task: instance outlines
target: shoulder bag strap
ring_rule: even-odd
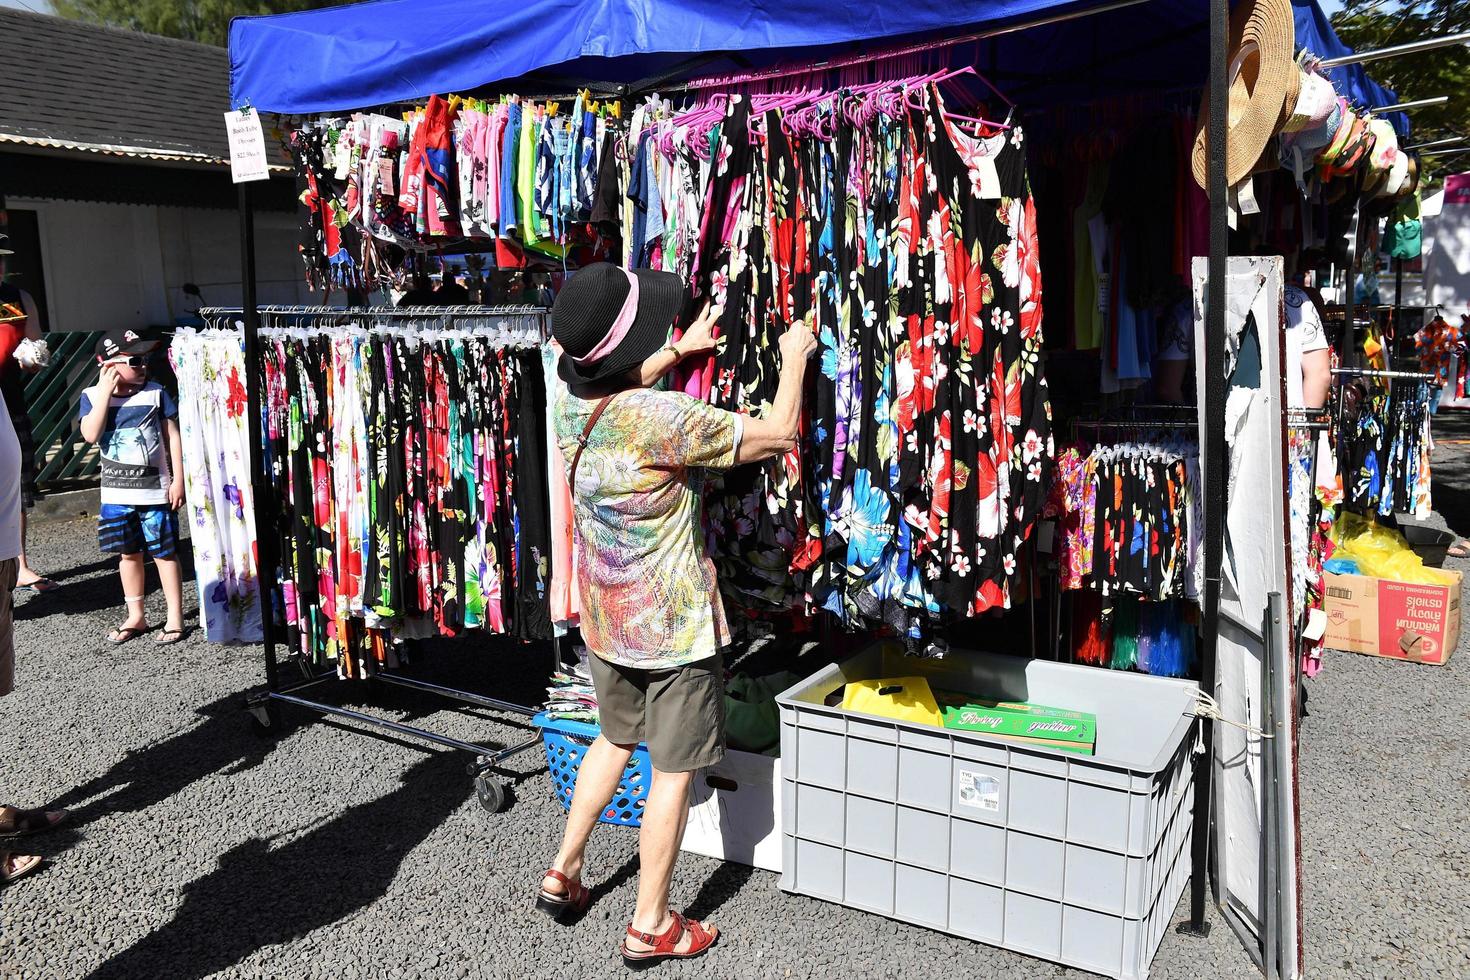
[[[590,416],[578,441],[578,446],[571,463],[569,472],[568,483],[571,493],[575,498],[575,477],[580,460],[589,440],[590,436],[599,420],[615,395],[606,395],[598,402]]]

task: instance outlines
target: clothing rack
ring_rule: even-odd
[[[1363,377],[1433,382],[1438,378],[1436,374],[1419,371],[1385,370],[1349,367],[1339,367],[1331,370],[1334,376]]]
[[[1328,431],[1333,423],[1330,409],[1289,408],[1286,413],[1287,427],[1293,431]]]
[[[1113,417],[1092,419],[1075,418],[1071,420],[1072,438],[1075,443],[1081,430],[1097,433],[1147,434],[1167,430],[1196,431],[1199,423],[1196,409],[1187,405],[1137,403],[1116,409]],[[1059,569],[1055,557],[1049,557],[1046,566],[1049,579],[1047,614],[1051,628],[1052,660],[1071,664],[1076,662],[1071,651],[1071,619],[1064,620],[1062,609],[1062,594],[1058,578]],[[1066,641],[1068,653],[1063,658],[1062,647]]]
[[[332,670],[312,674],[303,662],[303,679],[282,683],[276,648],[276,618],[273,606],[278,585],[275,535],[260,533],[274,524],[265,502],[275,491],[263,467],[261,416],[262,381],[259,345],[261,315],[353,319],[490,319],[506,316],[541,316],[542,337],[547,336],[549,312],[545,307],[527,305],[496,307],[418,307],[394,309],[347,309],[327,306],[253,306],[253,256],[247,250],[246,308],[203,307],[198,314],[207,324],[229,317],[243,316],[247,389],[250,469],[255,513],[265,667],[265,688],[246,697],[245,705],[259,734],[270,735],[282,729],[278,705],[289,704],[328,716],[348,719],[366,727],[469,753],[475,758],[467,767],[482,807],[497,813],[510,801],[507,786],[491,772],[508,759],[543,744],[540,732],[523,741],[501,748],[462,740],[442,733],[301,696],[301,692],[341,678]],[[389,670],[378,670],[371,680],[503,713],[530,718],[538,713],[538,708],[440,685]],[[551,643],[551,672],[559,669],[561,652],[558,638]],[[246,248],[253,251],[253,234],[246,212]]]

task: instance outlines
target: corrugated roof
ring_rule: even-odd
[[[0,7],[0,36],[4,42],[0,61],[0,142],[165,161],[219,164],[229,161],[223,114],[229,109],[229,60],[225,49]],[[273,153],[273,164],[285,163],[280,153]]]

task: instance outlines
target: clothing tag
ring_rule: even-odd
[[[974,171],[980,175],[978,198],[984,200],[999,200],[1002,196],[1002,191],[997,169],[994,161],[988,157],[983,157],[972,164]]]
[[[1311,609],[1309,613],[1306,627],[1301,638],[1311,643],[1316,643],[1324,637],[1328,623],[1328,617],[1323,609]]]
[[[1260,213],[1260,207],[1255,196],[1253,182],[1253,178],[1248,177],[1238,188],[1237,199],[1242,213],[1249,215]]]
[[[378,185],[379,193],[386,197],[396,197],[395,184],[396,170],[392,158],[385,157],[379,160],[378,169]]]
[[[1056,525],[1055,520],[1043,520],[1037,526],[1037,549],[1041,554],[1050,555],[1054,552]]]
[[[1106,315],[1109,309],[1110,273],[1099,273],[1097,279],[1097,306],[1100,313]]]
[[[269,170],[265,142],[259,116],[254,110],[248,108],[224,113],[230,151],[232,180],[236,183],[269,179]]]
[[[335,148],[336,154],[336,161],[335,176],[338,181],[345,180],[349,173],[351,161],[351,142],[345,133],[339,138]]]

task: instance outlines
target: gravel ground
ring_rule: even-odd
[[[561,832],[562,812],[549,796],[543,758],[531,752],[509,760],[519,799],[507,813],[490,816],[474,799],[463,755],[364,734],[298,714],[275,740],[254,735],[238,705],[261,676],[259,649],[210,647],[199,634],[165,651],[145,639],[114,651],[100,639],[121,611],[121,591],[111,564],[98,555],[89,522],[34,528],[33,559],[65,584],[62,594],[28,600],[17,610],[18,691],[0,702],[0,798],[25,805],[54,801],[75,811],[72,826],[26,843],[52,860],[43,872],[0,893],[0,974],[7,978],[378,977],[624,976],[614,948],[635,898],[636,834],[607,827],[593,839],[587,871],[598,897],[586,920],[566,932],[529,909],[531,894]],[[1470,711],[1470,653],[1462,649],[1446,668],[1426,668],[1337,653],[1311,687],[1311,712],[1302,741],[1302,841],[1308,976],[1439,976],[1461,974],[1470,958],[1470,850],[1461,826],[1470,784],[1470,748],[1456,737]],[[776,977],[899,977],[954,968],[976,977],[1086,975],[778,890],[776,875],[685,855],[675,878],[675,901],[722,926],[721,946],[701,962],[660,967],[663,976]],[[546,664],[526,649],[466,642],[419,665],[421,676],[523,702],[535,700]],[[338,686],[333,696],[372,700],[372,709],[488,744],[512,744],[527,737],[526,727],[409,692]],[[1208,939],[1166,934],[1151,975],[1161,978],[1232,977],[1256,974],[1231,932],[1214,913]],[[1470,447],[1450,443],[1436,457],[1439,497],[1459,531],[1470,531],[1470,515],[1448,506],[1470,481]],[[161,621],[163,605],[153,583],[149,615]]]

